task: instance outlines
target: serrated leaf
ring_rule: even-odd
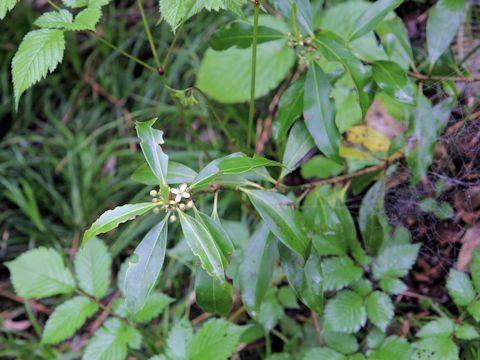
[[[400,294],[406,291],[407,290],[407,286],[401,280],[397,279],[391,279],[388,278],[380,280],[379,285],[382,290],[388,293],[393,295]]]
[[[292,172],[299,166],[300,166],[309,152],[315,148],[315,143],[309,133],[303,122],[299,122],[294,125],[289,134],[282,161],[284,167],[282,170],[281,176],[283,177]]]
[[[278,300],[277,293],[277,289],[272,287],[268,289],[266,296],[263,299],[263,301],[260,307],[259,314],[256,319],[259,324],[261,324],[265,332],[270,332],[279,322],[285,315],[284,310],[282,306]]]
[[[373,274],[376,279],[404,277],[415,263],[420,246],[419,244],[402,244],[388,247],[381,252],[375,261],[372,268]]]
[[[227,282],[221,283],[215,278],[211,276],[200,266],[198,266],[195,278],[195,292],[197,304],[205,311],[212,314],[217,314],[222,316],[226,316],[230,313],[232,306],[233,287]]]
[[[135,250],[134,255],[129,258],[129,266],[126,273],[125,280],[125,293],[128,308],[132,314],[136,314],[144,305],[158,278],[162,268],[165,256],[168,231],[167,217],[148,232]]]
[[[1,21],[4,17],[5,19],[6,14],[13,9],[18,2],[20,0],[2,0],[0,3],[0,19]]]
[[[360,278],[363,272],[362,269],[355,265],[351,259],[345,255],[341,257],[331,257],[324,260],[322,264],[324,279],[324,288],[326,291],[339,290],[347,286],[356,280]]]
[[[414,349],[413,360],[459,360],[459,351],[457,345],[451,340],[447,338],[440,337],[434,337],[430,338],[426,338],[416,342],[412,345]]]
[[[391,61],[375,61],[372,66],[372,72],[373,78],[379,87],[381,89],[400,102],[410,104],[414,103],[416,89],[415,88],[408,78],[406,72],[397,64]]]
[[[447,318],[442,318],[435,320],[431,321],[422,327],[416,335],[421,338],[442,337],[448,337],[452,335],[455,327],[455,323],[451,319]]]
[[[193,339],[193,329],[191,323],[186,319],[181,319],[173,325],[169,333],[167,340],[167,354],[169,358],[176,359],[187,359],[191,347],[191,343]]]
[[[332,90],[331,86],[326,75],[318,65],[314,63],[308,69],[305,85],[304,102],[304,107],[303,114],[306,126],[308,129],[317,146],[323,153],[326,156],[333,159],[338,159],[339,146],[340,142],[340,135],[335,123],[335,110],[333,102],[330,98],[330,94]]]
[[[385,331],[387,327],[390,323],[393,318],[394,314],[394,306],[389,296],[381,291],[375,291],[368,296],[365,301],[365,305],[369,321],[375,325],[382,330]]]
[[[345,356],[331,349],[324,347],[322,348],[314,348],[309,350],[302,359],[303,360],[346,360]]]
[[[174,301],[174,299],[162,293],[152,292],[148,297],[143,307],[136,313],[134,318],[135,322],[144,323],[149,322],[160,314],[170,304]]]
[[[100,6],[90,6],[77,14],[73,23],[68,29],[77,31],[88,30],[95,31],[95,28],[102,16],[102,14]]]
[[[76,255],[74,264],[76,276],[79,283],[80,288],[88,294],[91,295],[97,299],[100,299],[105,296],[109,286],[111,271],[111,266],[112,260],[107,248],[103,242],[97,238],[93,238],[84,247],[80,248]]]
[[[276,193],[259,190],[248,190],[246,192],[250,200],[262,218],[267,224],[274,235],[283,243],[292,250],[298,254],[304,259],[306,259],[307,251],[309,244],[309,240],[297,222],[295,211],[292,203],[290,199],[283,195]]]
[[[336,332],[331,332],[327,331],[322,333],[325,343],[328,347],[334,350],[346,355],[354,353],[358,350],[359,346],[357,340],[354,335],[344,333]]]
[[[279,102],[278,109],[278,115],[272,130],[275,141],[279,142],[283,142],[289,129],[295,121],[297,119],[302,115],[303,109],[303,103],[305,83],[304,78],[303,78],[291,84],[283,94]]]
[[[49,72],[53,72],[62,61],[65,48],[64,34],[62,30],[46,29],[41,29],[28,32],[23,39],[12,61],[12,77],[14,86],[15,106],[18,108],[20,98],[24,91],[45,77]]]
[[[209,360],[213,359],[220,360],[225,360],[231,356],[235,350],[240,340],[240,337],[243,331],[241,328],[226,321],[221,319],[214,319],[206,322],[197,333],[191,343],[191,353],[190,358],[197,360]]]
[[[455,337],[462,340],[470,340],[479,339],[480,335],[476,329],[472,325],[466,324],[456,324],[455,327],[454,334],[455,332]]]
[[[43,298],[55,295],[72,293],[75,288],[75,282],[71,273],[64,265],[62,257],[56,250],[42,247],[25,252],[14,260],[4,264],[9,269],[11,276],[10,278],[17,295],[26,298]]]
[[[225,282],[224,265],[221,251],[207,228],[199,221],[181,211],[178,212],[184,236],[193,254],[199,258],[203,268],[209,275],[214,277],[222,284]]]
[[[469,305],[468,304],[467,310],[470,315],[477,321],[480,321],[480,301],[477,300]]]
[[[245,49],[251,47],[253,40],[253,26],[246,22],[236,21],[227,26],[216,31],[212,36],[210,43],[213,50],[220,51],[225,50],[232,47],[236,47],[240,49]],[[264,26],[258,26],[257,31],[257,43],[260,44],[285,38],[284,34],[274,29]]]
[[[117,227],[121,224],[127,221],[132,220],[136,217],[142,215],[159,204],[154,203],[139,203],[137,204],[128,204],[114,208],[113,210],[109,210],[103,213],[91,226],[84,234],[81,244],[85,245],[89,240],[95,236],[109,231]]]
[[[347,290],[345,290],[340,292],[328,302],[325,308],[325,323],[326,329],[339,332],[352,333],[356,332],[365,325],[367,318],[366,310],[363,304],[363,299],[357,293]]]
[[[404,0],[379,0],[375,2],[370,4],[368,8],[364,11],[356,21],[353,32],[349,35],[349,39],[352,40],[356,39],[362,36],[375,29],[382,20],[386,17],[388,13],[392,11],[400,5]]]
[[[88,7],[100,7],[109,4],[111,0],[62,0],[66,7],[67,6],[73,8],[78,8],[90,6]]]
[[[94,314],[98,311],[98,306],[94,303],[85,297],[77,296],[65,302],[56,308],[48,319],[42,337],[42,344],[56,344],[70,337],[85,323],[86,319]]]
[[[168,165],[167,182],[169,184],[176,184],[191,183],[195,178],[198,175],[197,172],[187,166],[173,161],[169,161]],[[148,185],[158,185],[158,181],[156,177],[150,168],[148,164],[142,164],[135,170],[131,177],[132,180]]]
[[[273,249],[275,242],[266,224],[262,223],[261,225],[248,241],[242,250],[242,260],[239,267],[238,280],[238,286],[241,291],[242,300],[249,312],[253,317],[257,316],[273,275],[275,257]]]
[[[412,360],[412,351],[411,346],[406,339],[401,338],[397,336],[389,336],[382,344],[379,348],[373,351],[370,355],[368,359],[371,360],[384,360],[388,359],[403,360]]]
[[[158,180],[158,184],[162,185],[162,186],[167,184],[168,163],[168,156],[163,151],[160,145],[163,144],[163,132],[152,127],[156,120],[154,119],[149,121],[136,123],[137,136],[140,138],[140,145],[145,158],[150,168]]]
[[[63,10],[65,9],[59,11],[47,12],[43,14],[35,20],[34,25],[42,28],[57,29],[64,29],[72,24],[73,20],[73,15],[67,10]]]
[[[125,359],[127,355],[127,348],[139,349],[141,344],[141,335],[137,330],[117,319],[113,318],[114,319],[108,319],[101,328],[97,331],[92,339],[88,342],[82,360],[114,360]]]
[[[448,48],[453,40],[460,26],[465,5],[465,0],[439,0],[433,7],[428,16],[426,32],[427,38],[427,44],[428,52],[431,64],[434,64]]]
[[[461,306],[466,306],[475,300],[476,294],[472,283],[470,279],[466,273],[451,269],[449,275],[446,286],[449,294],[452,298],[456,305]]]

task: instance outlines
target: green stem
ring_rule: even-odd
[[[152,53],[154,57],[157,68],[161,68],[162,67],[159,59],[153,39],[151,34],[146,16],[142,2],[142,0],[137,0],[141,15],[145,30],[150,46]]]
[[[252,60],[251,83],[250,105],[248,123],[247,146],[247,151],[252,147],[252,143],[254,135],[254,124],[255,100],[256,78],[257,45],[258,26],[260,6],[261,0],[255,0],[254,7],[254,24],[253,31],[252,54]]]
[[[54,4],[52,0],[47,0],[48,4],[54,8],[55,10],[59,11],[62,9],[55,4],[55,2]]]
[[[175,33],[175,35],[166,53],[165,57],[163,61],[163,64],[165,72],[172,53],[175,46],[177,42],[184,27],[184,26],[183,22]]]

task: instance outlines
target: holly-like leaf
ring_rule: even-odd
[[[127,305],[131,313],[135,314],[143,307],[159,276],[165,258],[168,229],[167,217],[149,231],[135,250],[134,255],[129,258],[129,264],[125,278],[125,293],[127,300]]]
[[[103,242],[96,238],[94,238],[77,252],[74,263],[76,276],[78,280],[80,288],[88,294],[91,295],[97,299],[100,299],[105,296],[109,286],[111,271],[111,266],[112,260],[107,248]]]
[[[362,327],[365,325],[367,318],[366,310],[361,296],[354,292],[347,290],[346,290],[340,292],[326,304],[325,313],[326,328],[333,331],[349,333],[355,333]]]
[[[221,283],[215,278],[211,276],[200,266],[197,267],[195,282],[196,303],[205,311],[212,314],[217,314],[222,316],[226,316],[229,314],[232,307],[232,301],[233,289],[232,285],[227,282]]]
[[[394,306],[389,296],[381,291],[375,291],[368,296],[365,301],[365,305],[367,313],[368,319],[375,325],[383,331],[385,331],[387,327],[390,323],[393,318],[394,314]]]
[[[25,252],[14,260],[5,263],[11,274],[11,281],[17,295],[26,298],[43,298],[55,295],[72,293],[75,288],[75,282],[71,273],[64,265],[62,257],[56,250],[42,247]]]
[[[307,251],[309,244],[309,240],[298,224],[296,214],[290,199],[283,195],[276,193],[259,190],[245,190],[255,208],[266,223],[274,235],[289,248],[298,254],[304,259],[306,259]]]
[[[303,113],[306,125],[318,148],[329,158],[338,159],[339,146],[340,142],[340,135],[335,123],[335,115],[334,104],[330,97],[332,88],[326,75],[316,63],[309,66],[305,83],[304,104],[304,108]]]
[[[84,234],[82,244],[85,245],[90,239],[99,234],[105,233],[117,227],[121,224],[127,221],[132,220],[137,216],[142,215],[159,204],[154,203],[139,203],[137,204],[129,204],[117,207],[113,210],[109,210],[102,214],[91,226]]]
[[[70,337],[85,323],[86,319],[94,314],[98,311],[98,305],[84,297],[78,296],[69,300],[57,307],[48,319],[42,337],[42,344],[56,344]]]
[[[62,30],[48,29],[41,29],[28,32],[23,39],[12,61],[12,77],[14,86],[15,106],[18,108],[20,98],[24,91],[45,77],[49,72],[53,72],[62,61],[65,48],[64,34]]]
[[[449,295],[451,296],[456,305],[461,306],[466,306],[473,302],[475,298],[476,294],[472,283],[470,279],[466,273],[451,269],[449,275],[447,282],[447,287]]]

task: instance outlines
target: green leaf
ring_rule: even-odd
[[[282,162],[285,166],[282,170],[281,176],[283,177],[292,172],[299,166],[311,150],[315,148],[315,143],[309,133],[303,122],[300,121],[295,124],[290,132],[285,149]]]
[[[246,22],[237,21],[232,23],[228,26],[220,29],[213,34],[210,43],[213,50],[220,51],[225,50],[232,47],[236,47],[240,49],[245,49],[251,47],[253,40],[253,26]],[[283,33],[271,28],[264,26],[258,26],[257,32],[257,43],[260,44],[285,38]]]
[[[325,343],[328,347],[334,350],[346,355],[354,353],[358,350],[359,346],[357,340],[354,335],[344,333],[336,332],[331,332],[327,331],[322,333]]]
[[[448,48],[453,40],[460,26],[463,16],[465,4],[465,0],[439,0],[433,7],[428,16],[426,33],[427,35],[427,44],[428,52],[431,64],[434,64]]]
[[[303,103],[305,83],[303,78],[291,84],[283,94],[279,102],[278,109],[278,115],[273,127],[273,136],[276,142],[283,142],[289,129],[295,121],[297,119],[303,114]]]
[[[245,245],[242,252],[242,260],[240,264],[238,278],[238,286],[241,291],[242,300],[252,317],[257,316],[273,275],[275,256],[274,248],[275,242],[266,223],[262,223],[261,225]]]
[[[230,313],[232,306],[233,287],[227,282],[221,283],[215,278],[211,276],[198,265],[195,280],[195,291],[197,304],[205,311],[212,314],[217,314],[222,316],[226,316]]]
[[[345,255],[341,257],[334,257],[328,258],[324,260],[322,266],[324,278],[325,279],[324,288],[327,291],[335,290],[339,290],[347,286],[356,280],[360,278],[363,272],[361,268],[355,265],[351,259]]]
[[[434,337],[430,338],[423,339],[413,344],[414,352],[413,360],[459,360],[459,353],[458,348],[454,342],[450,339],[441,337]]]
[[[398,7],[404,0],[378,0],[370,5],[360,16],[356,21],[353,32],[349,36],[349,40],[353,40],[362,36],[375,29],[378,25],[387,15],[389,13]]]
[[[209,48],[204,55],[199,69],[196,86],[212,98],[223,103],[241,103],[250,99],[251,63],[251,49],[230,49],[223,51],[216,51]],[[294,51],[287,46],[286,40],[278,40],[258,45],[257,56],[257,74],[255,95],[256,99],[264,96],[277,87],[288,74],[296,59]],[[284,32],[285,25],[272,17],[260,16],[260,25],[270,27]],[[221,78],[217,74],[222,74]]]
[[[373,264],[372,271],[375,279],[396,278],[405,276],[415,263],[420,248],[420,244],[402,244],[388,247],[381,252]],[[401,257],[397,255],[401,253]]]
[[[440,318],[440,319],[432,321],[423,326],[420,330],[416,335],[421,338],[427,338],[436,337],[434,338],[443,337],[449,337],[453,334],[455,325],[452,319],[446,318]]]
[[[227,265],[229,256],[233,253],[235,249],[232,240],[230,236],[223,227],[220,221],[220,219],[211,217],[203,213],[195,211],[196,219],[200,221],[206,228],[211,235],[215,242],[221,252],[223,258],[223,262],[225,266]]]
[[[80,288],[88,294],[91,295],[97,299],[100,299],[106,295],[109,286],[112,260],[107,248],[103,242],[97,238],[93,238],[84,247],[80,248],[75,257],[75,272]]]
[[[467,306],[467,310],[470,315],[477,321],[480,321],[480,301],[476,301]]]
[[[307,179],[310,178],[314,178],[325,179],[333,177],[340,174],[345,170],[345,166],[333,160],[327,158],[321,155],[318,155],[311,158],[302,165],[301,170],[301,176]]]
[[[456,324],[455,327],[455,337],[459,339],[466,340],[470,340],[479,339],[480,335],[476,329],[472,325],[466,324]]]
[[[278,299],[282,306],[286,308],[293,309],[299,309],[299,306],[297,301],[297,297],[295,291],[289,286],[284,286],[279,289],[278,294]]]
[[[264,166],[281,166],[281,164],[271,160],[269,160],[259,156],[248,157],[242,153],[234,153],[225,157],[214,160],[205,166],[195,178],[191,184],[190,189],[200,189],[205,187],[218,180],[221,175],[236,175],[245,173]]]
[[[382,290],[388,293],[393,295],[400,294],[406,291],[407,290],[407,286],[401,280],[395,279],[391,279],[388,278],[380,280],[379,285]]]
[[[278,0],[274,2],[275,5],[286,17],[291,19],[296,13],[296,18],[290,21],[298,22],[307,34],[313,34],[313,13],[312,7],[309,0]]]
[[[375,185],[371,187],[365,196],[362,200],[358,221],[361,233],[366,247],[373,255],[377,255],[384,244],[385,238],[388,236],[389,228],[388,220],[385,213],[384,204],[384,181],[378,181]]]
[[[78,13],[74,21],[72,15],[68,10],[63,10],[44,13],[36,20],[34,24],[42,28],[53,29],[71,30],[74,31],[90,30],[94,31],[96,25],[99,21],[102,15],[100,6],[93,6],[85,9]]]
[[[396,63],[389,61],[378,61],[372,64],[372,72],[373,78],[379,87],[381,89],[396,99],[401,102],[410,104],[414,102],[415,88],[408,78],[406,72]]]
[[[75,288],[75,282],[71,273],[64,265],[62,257],[56,250],[42,247],[25,252],[14,260],[5,263],[11,274],[11,281],[17,295],[28,299],[33,298],[38,298],[38,299],[61,294],[69,294],[73,292]]]
[[[42,28],[57,29],[64,29],[69,26],[73,23],[73,16],[68,10],[64,10],[57,11],[47,12],[43,14],[35,20],[34,25]]]
[[[362,63],[348,48],[344,40],[332,32],[327,30],[323,30],[315,37],[314,42],[319,45],[320,52],[325,56],[327,60],[332,61],[339,62],[350,75],[354,83],[356,88],[362,114],[365,115],[371,102],[366,86],[368,79],[368,73],[365,67]]]
[[[388,359],[403,360],[412,360],[412,351],[411,346],[406,339],[395,336],[389,336],[382,344],[379,348],[374,350],[370,355],[368,359],[371,360],[384,360]]]
[[[324,347],[322,348],[314,348],[309,350],[302,359],[303,360],[346,360],[347,358],[343,355],[331,349]]]
[[[382,45],[385,51],[389,55],[389,59],[399,64],[403,69],[408,70],[413,61],[413,54],[407,30],[402,20],[398,17],[394,17],[394,18],[382,21],[377,28],[376,32],[381,39]]]
[[[366,298],[365,303],[368,319],[375,325],[382,330],[385,331],[387,327],[390,323],[393,318],[394,314],[394,306],[389,296],[381,291],[375,291]]]
[[[128,204],[114,208],[113,210],[109,210],[103,213],[91,226],[84,234],[82,244],[85,245],[91,238],[100,234],[105,233],[119,226],[120,224],[133,219],[137,216],[139,216],[159,205],[155,203],[139,203],[137,204]]]
[[[191,344],[191,353],[190,358],[197,360],[225,360],[231,356],[235,350],[239,342],[243,330],[235,325],[221,319],[214,319],[206,322],[201,328],[195,336]]]
[[[125,293],[128,308],[132,314],[136,314],[144,305],[158,278],[162,268],[165,256],[168,231],[167,217],[159,223],[148,232],[135,250],[134,255],[129,258],[129,264],[125,278]]]
[[[467,306],[475,300],[476,294],[472,283],[470,279],[466,273],[451,269],[449,275],[446,286],[449,294],[452,298],[455,304],[459,306]]]
[[[163,293],[153,292],[148,297],[142,309],[141,309],[136,313],[134,318],[135,322],[140,323],[145,323],[149,322],[159,315],[166,307],[175,300]]]
[[[281,319],[285,317],[284,309],[278,300],[277,295],[277,289],[273,287],[267,290],[267,293],[260,307],[259,315],[256,320],[261,324],[265,332],[270,332],[278,324]]]
[[[167,354],[169,358],[176,359],[188,359],[188,352],[190,351],[191,343],[193,339],[193,329],[190,323],[187,319],[182,319],[174,324],[168,336],[167,341]]]
[[[66,29],[71,30],[79,31],[88,30],[95,31],[95,28],[101,18],[102,14],[100,6],[90,6],[77,14],[73,23],[72,26]]]
[[[339,332],[354,333],[358,331],[365,325],[367,318],[366,310],[363,304],[363,299],[357,293],[347,290],[339,292],[339,293],[327,303],[325,310],[325,325],[326,329]]]
[[[214,277],[222,284],[225,282],[224,263],[221,250],[208,230],[200,221],[188,215],[181,211],[178,212],[181,224],[182,230],[188,244],[195,256],[199,258],[203,268],[209,275]]]
[[[191,183],[195,178],[198,175],[196,171],[182,164],[173,161],[169,161],[168,165],[167,182],[169,184],[176,184]],[[135,170],[131,177],[132,180],[148,185],[158,185],[158,180],[150,168],[148,164],[142,164]]]
[[[125,359],[127,355],[127,347],[134,349],[139,349],[141,344],[141,334],[134,328],[124,323],[118,319],[113,318],[107,320],[101,328],[97,331],[92,339],[88,342],[82,360],[114,360]]]
[[[0,20],[4,19],[7,13],[12,10],[19,0],[2,0],[2,1],[0,4]]]
[[[474,250],[472,255],[472,259],[470,263],[470,271],[475,289],[477,293],[480,293],[480,248],[479,250],[478,248]]]
[[[111,0],[62,0],[66,7],[67,6],[73,8],[88,7],[86,6],[93,7],[100,7],[109,4]]]
[[[305,260],[309,244],[309,240],[306,235],[297,222],[296,214],[293,208],[293,204],[290,199],[283,195],[276,193],[259,190],[245,190],[250,200],[262,218],[267,224],[270,230],[279,240],[292,250],[298,254]]]
[[[163,185],[167,184],[168,160],[168,156],[165,154],[160,146],[163,142],[163,132],[152,127],[156,120],[154,119],[149,121],[136,123],[137,136],[141,139],[140,144],[145,158],[152,171],[158,180],[158,184]]]
[[[330,97],[332,89],[327,77],[318,65],[315,63],[309,66],[305,85],[304,102],[304,108],[303,113],[306,125],[318,148],[329,158],[338,159],[338,155],[340,140],[340,135],[335,123],[335,114],[334,105]]]
[[[77,296],[65,302],[56,308],[48,319],[42,337],[42,344],[56,344],[70,337],[85,323],[86,319],[90,317],[98,311],[98,306],[94,303],[85,297]]]
[[[18,108],[20,98],[24,91],[45,77],[49,73],[53,72],[62,61],[65,48],[64,34],[62,30],[44,29],[38,30],[30,31],[23,39],[12,61],[12,77],[14,86],[15,106]]]

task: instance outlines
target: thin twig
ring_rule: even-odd
[[[145,30],[150,46],[157,68],[157,69],[161,69],[162,67],[156,49],[151,33],[145,13],[144,8],[142,2],[142,0],[137,0],[141,15]]]
[[[416,72],[409,72],[409,75],[419,80],[423,80],[424,81],[428,80],[439,81],[448,81],[446,80],[461,82],[476,82],[480,81],[480,76],[467,77],[455,76],[439,76],[427,75]]]

